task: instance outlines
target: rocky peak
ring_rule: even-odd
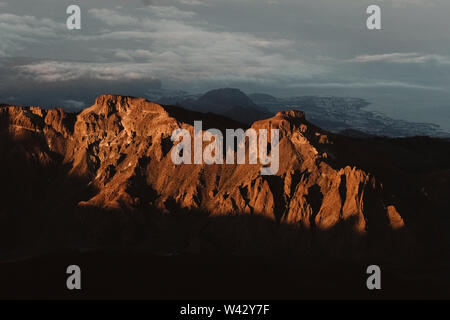
[[[148,101],[144,98],[140,98],[125,96],[105,94],[100,96],[95,100],[95,104],[91,107],[84,110],[82,114],[94,113],[108,117],[114,114],[128,114],[132,112],[156,112],[165,113],[165,110],[161,106]]]
[[[298,120],[302,121],[306,120],[304,112],[296,110],[285,110],[287,111],[282,111],[277,113],[275,116],[275,118],[281,118],[287,120],[294,121],[298,121]]]

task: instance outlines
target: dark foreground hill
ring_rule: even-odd
[[[162,300],[169,299],[196,300],[227,299],[225,300],[335,299],[450,299],[450,278],[448,274],[448,265],[439,265],[432,261],[422,264],[399,265],[390,263],[379,263],[382,270],[382,290],[369,291],[366,286],[366,268],[374,261],[364,261],[350,263],[345,261],[322,261],[318,259],[295,261],[288,259],[271,260],[259,257],[244,257],[225,255],[190,255],[166,256],[134,252],[69,252],[47,255],[21,261],[17,261],[0,264],[0,299],[153,299]],[[81,291],[71,291],[66,288],[66,267],[76,263],[82,269]],[[176,312],[173,307],[167,307],[165,312]]]

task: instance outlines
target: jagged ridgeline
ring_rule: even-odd
[[[163,106],[138,98],[109,95],[97,97],[95,104],[79,113],[67,113],[60,109],[46,110],[36,107],[2,106],[0,110],[2,166],[0,170],[2,187],[1,232],[3,252],[12,252],[18,249],[40,250],[47,247],[137,246],[155,250],[171,250],[194,253],[208,252],[259,255],[287,254],[298,255],[314,252],[338,255],[383,254],[395,256],[439,251],[448,241],[441,229],[448,225],[449,200],[445,200],[449,190],[449,144],[443,140],[427,138],[394,139],[380,138],[354,139],[328,133],[309,123],[301,111],[283,111],[268,119],[254,122],[250,129],[279,129],[279,170],[275,176],[261,176],[261,164],[208,164],[175,165],[171,158],[173,131],[181,128],[192,132],[194,120],[202,120],[204,129],[247,128],[240,123],[221,116],[188,111],[178,107]]]

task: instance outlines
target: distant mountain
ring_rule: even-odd
[[[240,89],[226,88],[221,89],[211,90],[198,99],[199,103],[205,106],[211,106],[215,108],[220,111],[225,112],[231,108],[229,107],[255,108],[259,107],[244,93]]]
[[[349,136],[379,136],[394,137],[425,136],[445,138],[450,137],[450,133],[444,131],[437,125],[429,123],[416,123],[398,119],[394,119],[382,114],[365,109],[371,104],[364,99],[348,97],[335,97],[303,96],[280,98],[264,93],[255,93],[247,95],[239,89],[224,88],[210,91],[204,94],[190,94],[180,91],[175,91],[153,100],[163,105],[175,105],[195,111],[206,113],[214,113],[226,116],[232,119],[249,125],[255,121],[267,118],[281,111],[290,109],[304,111],[309,121],[322,128],[335,133],[342,133]]]
[[[250,95],[258,105],[265,108],[274,113],[288,109],[292,109],[304,111],[307,115],[309,121],[322,128],[336,133],[341,132],[353,133],[346,130],[355,130],[370,135],[393,137],[422,136],[449,137],[450,133],[443,131],[438,125],[427,123],[415,123],[398,119],[393,119],[380,113],[369,111],[364,109],[371,104],[363,99],[348,97],[331,97],[305,96],[281,98],[276,98],[270,95],[260,94]]]
[[[257,103],[262,102],[262,103],[269,102],[276,102],[277,100],[277,98],[271,95],[263,93],[254,93],[249,95],[249,98],[252,99],[253,102]]]
[[[227,88],[222,88],[209,91],[197,98],[195,96],[167,97],[163,97],[156,101],[159,103],[169,105],[173,104],[194,111],[206,113],[213,113],[226,116],[241,123],[250,124],[255,121],[267,118],[274,114],[264,107],[259,106],[252,101],[252,99],[239,89]]]

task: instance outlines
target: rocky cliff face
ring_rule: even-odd
[[[398,238],[398,231],[407,239],[415,238],[415,220],[410,218],[411,228],[406,217],[417,217],[414,207],[405,207],[405,212],[399,209],[392,195],[372,173],[347,160],[349,153],[340,149],[340,144],[356,146],[353,152],[358,153],[358,143],[328,134],[308,122],[301,111],[283,111],[269,119],[256,122],[251,127],[255,129],[280,129],[280,168],[275,176],[260,176],[261,165],[175,165],[171,159],[171,151],[174,146],[170,136],[175,129],[182,128],[193,132],[193,120],[203,120],[204,128],[239,128],[240,124],[224,118],[192,112],[173,107],[164,107],[139,98],[104,95],[98,98],[93,106],[77,114],[66,113],[62,110],[43,110],[39,108],[4,106],[0,108],[4,183],[11,182],[11,188],[3,202],[10,202],[2,208],[2,217],[6,222],[16,221],[17,209],[45,212],[49,219],[58,218],[50,224],[61,232],[75,223],[96,230],[96,224],[103,224],[109,219],[107,213],[100,218],[86,213],[93,209],[111,213],[111,219],[116,219],[119,211],[127,222],[132,216],[134,228],[151,220],[152,226],[140,233],[164,232],[166,224],[149,213],[157,211],[161,217],[197,213],[207,214],[208,219],[228,217],[258,217],[275,225],[289,226],[289,232],[315,234],[322,232],[330,239],[351,238],[351,243],[381,239],[389,247],[395,245],[387,242]],[[218,232],[235,234],[237,226],[233,224],[232,231],[200,230],[192,227],[180,242],[187,246],[177,250],[191,249]],[[34,205],[17,205],[17,193],[20,189]],[[177,225],[177,230],[183,229],[184,217],[169,222]],[[22,231],[32,228],[23,226],[27,219],[21,218],[19,224]],[[270,233],[262,236],[260,228],[255,237],[271,237]],[[71,218],[64,219],[64,211],[71,212]],[[289,243],[292,248],[304,244]],[[245,227],[244,232],[254,229]],[[64,209],[56,213],[55,208]],[[73,239],[81,235],[70,235]]]

